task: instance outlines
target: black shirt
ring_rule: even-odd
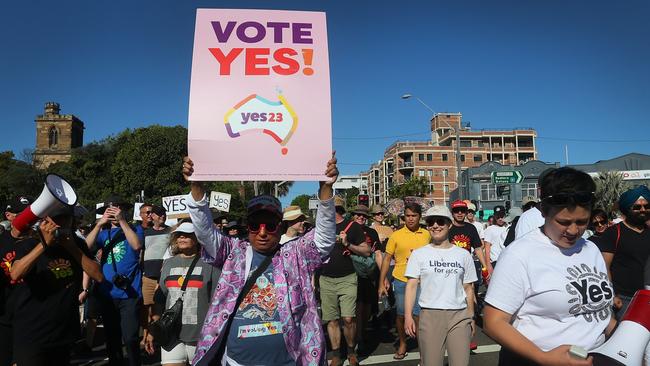
[[[636,291],[644,288],[644,267],[650,254],[650,229],[646,228],[643,232],[639,233],[629,228],[624,223],[619,223],[608,228],[601,236],[594,240],[601,252],[613,253],[614,257],[610,267],[615,293],[632,297]]]
[[[355,271],[350,255],[350,251],[344,247],[338,238],[338,233],[344,231],[350,222],[351,224],[346,232],[347,236],[347,242],[351,245],[358,245],[365,242],[365,235],[362,228],[358,223],[348,220],[344,220],[336,225],[337,238],[337,242],[332,250],[330,254],[329,261],[321,267],[321,275],[337,278],[346,276],[356,272]]]
[[[12,236],[9,231],[5,231],[0,236],[0,323],[6,326],[10,326],[12,322],[11,312],[13,295],[12,295],[16,282],[11,280],[10,271],[12,265],[16,258],[16,248],[24,243],[28,243],[34,239],[27,237],[17,239]]]
[[[370,227],[366,226],[361,226],[365,236],[365,240],[366,244],[370,247],[371,251],[373,252],[377,250],[385,251],[385,244],[382,249],[382,243],[380,242],[378,234],[376,230]]]
[[[82,276],[82,268],[65,249],[59,246],[51,246],[38,257],[28,274],[23,278],[23,282],[16,285],[13,294],[15,303],[14,318],[13,323],[15,344],[20,344],[41,347],[54,347],[62,345],[69,345],[75,342],[79,335],[79,309],[78,296],[81,290]],[[30,253],[33,248],[40,244],[38,240],[33,240],[17,248],[16,258],[20,259]],[[85,252],[86,244],[75,236],[75,243]]]
[[[470,248],[477,248],[482,246],[482,242],[479,236],[477,229],[471,224],[466,223],[462,226],[451,225],[452,226],[449,232],[449,241],[453,244],[461,248],[465,249],[469,252],[471,252]]]

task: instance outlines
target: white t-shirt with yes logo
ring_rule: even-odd
[[[511,325],[545,352],[564,344],[576,345],[590,350],[600,345],[604,340],[603,332],[609,323],[614,293],[612,285],[608,278],[605,262],[599,250],[592,242],[580,239],[570,249],[562,249],[554,244],[538,228],[515,241],[504,250],[492,276],[485,301],[494,307],[515,316]]]

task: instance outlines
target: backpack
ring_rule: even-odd
[[[377,268],[374,250],[370,256],[366,257],[351,253],[350,258],[351,256],[352,261],[355,271],[359,277],[366,278],[371,278],[374,272]],[[342,232],[347,232],[353,223],[352,220],[346,227]]]

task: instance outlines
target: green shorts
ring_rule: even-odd
[[[344,277],[334,278],[321,275],[319,280],[321,301],[322,321],[329,321],[339,319],[342,317],[356,317],[357,285],[357,274],[353,273]]]

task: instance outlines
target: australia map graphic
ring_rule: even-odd
[[[239,102],[227,112],[224,118],[226,131],[231,138],[238,138],[247,133],[263,133],[271,136],[281,147],[281,154],[285,156],[288,152],[287,144],[296,130],[298,123],[298,117],[293,109],[282,95],[278,95],[278,101],[272,101],[255,94],[251,94]]]

